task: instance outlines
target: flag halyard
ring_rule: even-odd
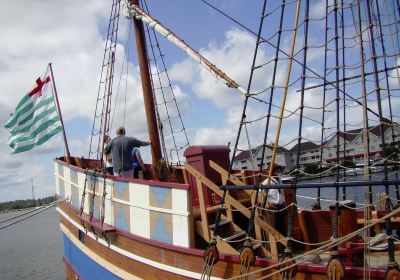
[[[8,143],[12,149],[11,155],[27,151],[46,142],[48,140],[62,130],[62,126],[54,99],[53,90],[50,72],[48,67],[44,74],[39,78],[37,79],[35,84],[21,100],[16,107],[14,113],[4,126],[10,130],[10,136],[8,140]]]

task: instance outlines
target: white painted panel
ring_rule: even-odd
[[[89,200],[90,194],[86,193],[85,197],[84,208],[84,213],[89,214]]]
[[[105,223],[113,226],[114,225],[114,221],[113,216],[114,218],[113,211],[113,205],[111,200],[106,198],[105,203],[105,214],[104,221]]]
[[[172,210],[179,212],[188,212],[188,192],[187,190],[179,189],[172,189]]]
[[[54,166],[55,174],[56,190],[56,194],[59,195],[60,195],[60,190],[58,176],[57,177],[58,173],[58,165],[55,161]]]
[[[65,166],[62,166],[64,179],[66,183],[67,182],[70,183],[71,181],[70,170],[71,169]]]
[[[115,224],[114,217],[113,198],[113,193],[114,181],[112,180],[107,180],[106,185],[107,183],[107,190],[109,199],[106,199],[106,210],[105,221],[111,225],[114,226]]]
[[[190,238],[189,221],[189,217],[173,215],[173,244],[176,245],[184,247],[189,247],[190,243]]]
[[[69,182],[64,180],[63,178],[60,179],[64,181],[64,183],[65,197],[69,197],[69,200],[71,200],[71,186]]]
[[[185,247],[189,247],[190,243],[189,217],[185,215],[186,216],[178,215],[173,215],[173,244]],[[177,212],[184,213],[189,212],[188,205],[189,205],[188,198],[188,191],[181,189],[172,189],[172,210]]]
[[[101,201],[103,194],[105,190],[104,189],[104,179],[99,177],[98,179],[97,177],[96,197],[97,196],[101,197],[100,198]]]
[[[106,199],[112,199],[113,192],[114,182],[113,180],[107,179],[106,182]]]
[[[83,189],[80,189],[79,187],[78,192],[78,200],[79,204],[78,205],[79,209],[77,210],[80,210],[80,208],[82,204],[81,205],[82,199]],[[73,185],[70,186],[74,187]]]
[[[129,204],[145,208],[149,208],[149,187],[148,185],[144,185],[132,183],[129,183],[129,190],[130,200]]]
[[[140,184],[133,183],[129,183],[129,190],[130,200],[129,204],[135,206],[130,206],[130,231],[133,233],[146,238],[150,238],[150,211],[148,210],[150,202],[149,201],[149,186]]]
[[[134,207],[130,207],[130,227],[131,227],[130,231],[135,234],[146,238],[150,238],[150,211],[145,209]]]
[[[79,188],[83,189],[84,187],[86,175],[85,174],[81,172],[77,172],[78,178],[78,182]]]

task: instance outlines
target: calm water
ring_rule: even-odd
[[[58,220],[58,214],[54,207],[28,219],[4,229],[0,230],[0,279],[33,279],[31,280],[42,279],[50,280],[66,279],[64,264],[62,260],[63,252],[62,238]],[[17,212],[0,214],[0,221],[24,213],[20,211]],[[1,227],[7,223],[0,223]]]
[[[364,187],[346,187],[346,199],[352,200],[357,203],[362,204],[364,203]],[[334,200],[335,198],[335,188],[325,188],[321,190],[321,199]],[[317,189],[299,189],[297,194],[303,196],[317,198]],[[383,186],[372,186],[372,194],[373,202],[375,202],[377,197],[377,193],[384,193],[386,188],[382,185]],[[310,199],[299,197],[298,202],[302,207],[306,208],[310,208],[314,201]],[[372,174],[372,181],[378,181],[384,179],[384,174],[381,172]],[[359,175],[357,176],[349,176],[345,179],[348,181],[363,181],[364,179],[363,175]],[[389,196],[396,199],[395,186],[391,185],[389,188]],[[320,205],[324,208],[333,203],[333,201],[326,201],[322,200]],[[396,180],[396,172],[392,172],[388,176],[389,180]],[[331,182],[335,179],[332,177],[326,177],[322,178],[322,182]],[[319,178],[305,181],[300,181],[299,184],[303,183],[312,182],[320,182]],[[340,194],[339,199],[342,200],[342,193],[343,189],[340,187]],[[400,178],[400,171],[397,171],[397,178]],[[395,204],[397,203],[393,200],[391,201]]]

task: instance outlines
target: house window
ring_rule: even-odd
[[[242,170],[246,170],[247,168],[247,166],[242,166]]]
[[[246,160],[242,160],[241,163],[246,163]]]

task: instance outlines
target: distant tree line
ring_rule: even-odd
[[[35,200],[33,199],[22,200],[18,200],[0,203],[0,212],[10,211],[15,210],[37,207],[41,206],[46,205],[56,200],[55,196],[48,196],[50,197],[40,198]]]

